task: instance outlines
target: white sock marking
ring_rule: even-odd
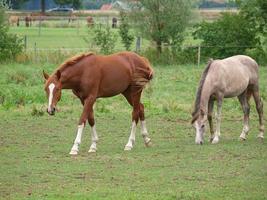
[[[79,149],[79,145],[81,144],[81,140],[84,127],[84,124],[80,125],[78,125],[78,129],[76,137],[72,148],[70,154],[74,155],[78,153]]]
[[[145,119],[144,121],[140,121],[141,125],[141,133],[144,139],[145,144],[148,144],[150,141],[151,140],[148,136],[148,132],[146,126],[146,124]]]
[[[128,143],[126,145],[124,150],[131,150],[133,147],[133,145],[135,141],[136,126],[135,120],[134,122],[133,120],[132,124],[130,136],[128,140]]]
[[[97,144],[98,138],[95,125],[92,127],[92,132],[91,136],[92,140],[92,143],[88,152],[90,153],[91,152],[96,152],[97,148]]]

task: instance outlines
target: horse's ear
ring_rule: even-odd
[[[59,80],[61,76],[61,72],[58,70],[57,69],[56,76],[58,80]]]
[[[46,80],[50,77],[49,76],[43,69],[43,75]]]

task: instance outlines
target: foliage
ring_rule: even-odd
[[[131,45],[134,39],[134,38],[129,32],[130,28],[127,17],[126,13],[121,11],[120,14],[120,23],[119,32],[122,40],[122,44],[123,43],[125,48],[127,49],[125,50],[130,50]]]
[[[20,9],[23,4],[28,1],[30,0],[11,0],[9,1],[11,5],[10,4],[11,8],[16,9]]]
[[[82,6],[87,9],[100,9],[100,8],[103,4],[112,3],[113,0],[99,0],[95,1],[89,0],[83,0],[82,2]]]
[[[235,0],[219,1],[204,0],[200,0],[199,3],[199,8],[226,8],[232,8],[237,6]]]
[[[211,23],[207,22],[202,22],[195,27],[197,28],[194,34],[194,39],[203,39],[202,46],[203,46],[202,50],[202,54],[214,58],[221,58],[231,56],[237,54],[245,54],[246,50],[247,49],[255,47],[259,41],[255,37],[255,33],[251,31],[251,27],[248,24],[245,18],[238,14],[223,13],[219,19]]]
[[[184,38],[184,32],[189,23],[192,16],[192,8],[194,1],[192,0],[157,0],[153,1],[149,0],[139,0],[140,3],[134,5],[132,11],[131,18],[135,27],[145,38],[152,39],[156,43],[159,54],[162,50],[162,44],[166,43],[173,46],[173,49],[180,46]]]
[[[237,1],[239,2],[240,10],[240,15],[244,17],[251,28],[252,28],[251,31],[255,33],[255,38],[259,39],[259,44],[256,49],[252,51],[257,52],[255,56],[263,63],[267,63],[267,1],[265,0],[244,0],[242,1]]]
[[[96,26],[93,30],[93,35],[94,33],[93,39],[94,43],[100,48],[100,52],[104,54],[109,54],[114,52],[115,45],[117,41],[118,37],[118,36],[116,33],[112,32],[109,26],[103,26],[99,25],[101,26]]]
[[[267,1],[265,0],[242,0],[244,1],[239,1],[240,13],[247,21],[250,26],[252,26],[258,33],[267,34]]]
[[[0,4],[0,62],[6,61],[6,60],[10,59],[14,59],[18,54],[22,52],[22,40],[15,35],[11,34],[8,33],[8,25],[6,24],[5,13],[5,1],[1,1]]]
[[[141,52],[142,56],[143,56],[149,59],[151,63],[152,63],[155,65],[159,64],[161,65],[165,65],[184,64],[196,64],[197,62],[197,47],[186,47],[188,48],[183,48],[178,51],[174,54],[170,48],[164,48],[161,54],[158,54],[158,53],[155,49],[151,48],[147,48],[146,50]],[[206,61],[204,55],[202,60]]]
[[[81,0],[54,0],[55,3],[61,6],[66,5],[71,5],[73,8],[78,9],[81,7]]]

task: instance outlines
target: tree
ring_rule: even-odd
[[[9,3],[10,1],[10,6],[14,9],[18,9],[26,2],[30,0],[10,0]]]
[[[249,24],[251,24],[258,33],[267,33],[267,1],[265,0],[245,0],[241,1],[239,0],[238,3],[240,10],[240,14],[247,20]]]
[[[124,45],[126,49],[126,50],[130,50],[131,45],[134,39],[134,37],[129,33],[130,25],[129,27],[127,16],[125,12],[121,11],[120,14],[120,24],[119,31],[122,41],[122,42]]]
[[[15,35],[8,33],[8,26],[6,23],[6,19],[5,11],[7,4],[5,0],[0,0],[0,62],[5,61],[9,59],[13,59],[20,53],[21,53],[23,47],[22,44],[22,40]]]
[[[41,11],[44,15],[45,11],[45,0],[41,0]]]
[[[160,54],[162,51],[162,44],[167,43],[173,46],[173,50],[181,44],[183,40],[184,36],[184,32],[189,23],[192,16],[192,8],[194,4],[194,0],[141,0],[137,3],[133,4],[131,18],[135,26],[145,38],[151,39],[157,44],[157,50]]]
[[[265,0],[237,0],[239,7],[240,11],[240,15],[247,21],[247,26],[251,27],[251,32],[255,33],[255,37],[259,42],[257,46],[252,53],[252,57],[253,56],[258,59],[260,63],[266,63],[267,61],[267,1]]]

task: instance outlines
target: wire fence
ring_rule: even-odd
[[[93,52],[100,52],[100,49],[94,45],[94,48],[57,48],[40,48],[36,45],[32,48],[28,48],[24,50],[24,54],[25,58],[21,57],[22,61],[25,59],[39,63],[47,62],[50,63],[57,63],[61,62],[65,59],[72,56],[80,53],[92,51]],[[199,67],[202,62],[206,62],[210,57],[208,57],[201,52],[208,49],[212,51],[216,51],[219,49],[224,51],[227,47],[232,49],[237,48],[245,48],[243,49],[252,48],[256,48],[252,46],[210,46],[192,45],[187,46],[182,46],[182,51],[185,51],[191,56],[187,56],[188,62],[195,63]],[[156,45],[151,45],[148,47],[143,47],[141,38],[138,38],[133,46],[132,51],[143,54],[142,53],[146,52],[146,48],[155,49],[156,52]],[[114,49],[114,53],[115,52],[126,50],[125,49],[122,44]],[[171,45],[163,45],[163,52],[167,48],[174,47]]]

